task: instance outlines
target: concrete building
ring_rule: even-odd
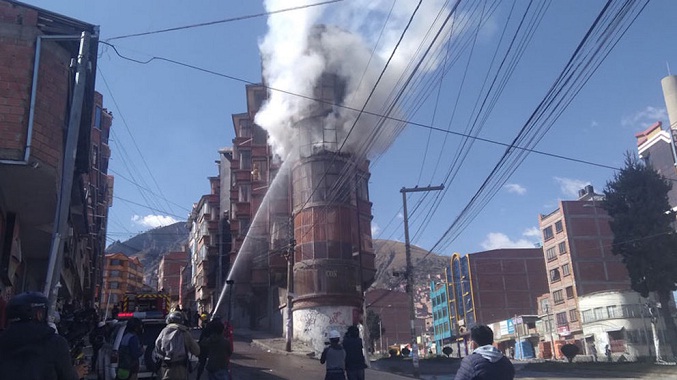
[[[96,96],[94,90],[98,45],[98,27],[90,24],[19,2],[2,0],[0,4],[0,295],[7,297],[26,290],[44,290],[51,248],[57,227],[57,204],[60,198],[70,201],[68,220],[63,237],[63,269],[54,275],[60,281],[59,298],[84,302],[96,301],[98,290],[95,286],[101,275],[107,208],[110,203],[110,178],[106,175],[108,155],[107,132],[112,117],[102,108],[100,95]],[[72,100],[74,77],[70,68],[72,59],[77,59],[82,32],[90,33],[88,56],[89,62],[82,103]],[[75,151],[65,152],[64,131],[78,132]],[[74,172],[62,172],[64,160],[75,153]],[[76,109],[82,110],[79,122],[69,115]],[[68,194],[60,194],[61,182],[73,190]]]
[[[469,339],[469,329],[477,323],[488,324],[509,319],[517,315],[534,315],[538,309],[537,297],[548,291],[547,278],[541,248],[518,248],[516,249],[501,249],[472,253],[462,256],[458,253],[452,254],[449,283],[449,307],[452,327],[457,333],[457,346],[453,349],[463,355],[468,355],[466,343]]]
[[[452,342],[452,338],[455,338],[457,333],[452,325],[449,308],[449,296],[448,292],[449,288],[447,281],[436,281],[434,280],[430,282],[430,295],[432,306],[432,331],[434,339],[434,346],[431,347],[433,352],[438,355],[442,355],[442,349],[446,346],[451,346]],[[450,267],[445,270],[445,279],[450,271]]]
[[[590,347],[595,346],[599,362],[608,360],[604,356],[606,344],[610,347],[613,361],[623,360],[634,361],[640,358],[655,356],[654,342],[652,334],[650,309],[646,306],[648,301],[655,303],[655,298],[644,299],[636,292],[629,290],[618,291],[611,290],[590,293],[579,298],[579,305],[581,312],[582,325],[589,356],[593,351]],[[663,357],[670,357],[670,347],[667,343],[665,329],[663,321],[658,319],[657,333],[660,343],[660,351]]]
[[[672,134],[675,132],[670,129],[664,130],[660,121],[658,121],[643,131],[636,134],[638,155],[643,160],[645,164],[649,165],[660,174],[673,181],[677,181],[677,171],[675,167],[675,147]],[[677,206],[677,186],[674,186],[668,193],[669,204],[673,207]]]
[[[121,253],[105,254],[103,278],[103,293],[101,306],[100,310],[107,310],[110,317],[110,310],[115,305],[122,301],[124,294],[130,292],[141,292],[146,291],[143,281],[143,266],[137,257],[129,257]]]
[[[539,312],[552,315],[556,324],[555,347],[557,354],[560,344],[576,342],[584,349],[580,312],[579,297],[595,292],[616,289],[630,289],[630,283],[626,269],[620,258],[612,254],[611,248],[614,237],[609,225],[609,217],[600,206],[601,196],[594,193],[593,186],[588,186],[579,193],[579,201],[559,201],[559,207],[548,215],[539,215],[539,226],[543,235],[543,249],[551,302],[547,309]]]
[[[383,331],[382,338],[375,342],[375,351],[386,353],[390,347],[395,347],[399,348],[411,345],[411,335],[409,311],[409,297],[407,293],[385,289],[372,289],[367,291],[365,295],[367,310],[371,310],[380,317],[382,330]],[[418,317],[415,321],[415,329],[419,337],[427,328],[425,320]],[[423,345],[419,349],[424,350]]]
[[[158,268],[157,290],[166,292],[170,297],[171,304],[173,307],[178,306],[185,306],[180,303],[181,283],[181,272],[189,260],[189,254],[184,251],[166,253],[161,259]],[[192,305],[185,305],[186,308]]]
[[[220,182],[219,177],[210,177],[209,180],[211,189],[210,194],[203,195],[193,207],[187,223],[189,231],[188,246],[190,253],[191,274],[192,278],[191,283],[195,290],[195,304],[193,309],[208,313],[212,312],[218,300],[217,279],[219,248],[220,237],[219,232],[220,206],[219,202],[220,190]]]

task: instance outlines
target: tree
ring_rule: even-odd
[[[367,312],[367,326],[369,334],[369,344],[373,352],[375,343],[375,342],[379,340],[381,336],[382,332],[380,329],[381,325],[381,319],[379,315],[372,310],[370,308]]]
[[[621,256],[630,276],[632,289],[646,297],[652,292],[656,294],[661,305],[660,314],[666,326],[667,340],[671,347],[673,354],[677,353],[677,327],[668,307],[672,291],[677,290],[677,235],[672,224],[675,220],[675,214],[669,211],[668,193],[672,187],[671,183],[651,167],[644,164],[633,155],[627,154],[624,168],[614,175],[613,181],[609,181],[604,191],[605,199],[602,205],[612,219],[610,226],[614,236],[612,253]]]

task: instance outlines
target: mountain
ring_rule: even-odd
[[[188,238],[188,231],[186,227],[186,222],[178,222],[171,225],[156,228],[135,236],[123,242],[116,241],[106,248],[106,253],[121,253],[131,257],[138,257],[144,267],[144,278],[147,283],[156,274],[159,263],[164,254],[170,252],[183,250]]]
[[[123,242],[116,241],[106,248],[106,253],[122,253],[128,256],[139,258],[144,267],[144,276],[147,281],[155,277],[160,260],[165,253],[182,250],[187,241],[188,233],[185,222],[179,222],[168,226],[156,228],[133,237]],[[406,281],[403,275],[406,271],[406,265],[405,244],[397,241],[374,239],[373,243],[375,254],[376,279],[372,287],[404,291]],[[431,253],[412,244],[411,249],[415,288],[427,288],[431,279],[444,274],[444,268],[449,265],[449,257]]]
[[[403,275],[406,271],[406,262],[405,243],[397,241],[374,239],[373,243],[375,255],[376,278],[372,287],[376,288],[399,289],[403,289],[406,281]],[[428,254],[428,251],[417,246],[411,245],[411,253],[415,288],[428,287],[431,279],[444,274],[444,270],[449,264],[450,257],[432,253]]]

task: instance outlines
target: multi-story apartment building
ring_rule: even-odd
[[[47,276],[47,263],[52,252],[63,251],[62,269],[52,277],[60,279],[59,298],[93,302],[97,295],[95,285],[100,276],[94,268],[100,268],[105,236],[108,179],[105,175],[108,157],[106,128],[110,128],[110,115],[101,108],[101,96],[95,96],[94,87],[98,46],[98,30],[96,26],[19,2],[2,0],[0,4],[0,142],[0,286],[5,296],[26,290],[44,290]],[[71,59],[77,59],[82,32],[89,33],[88,68],[84,83],[84,96],[81,103],[73,99],[74,78],[71,68]],[[60,198],[68,202],[67,224],[61,223],[62,243],[51,250],[57,228],[57,211]],[[64,132],[77,130],[76,151],[65,152]],[[62,172],[64,163],[75,153],[74,171]],[[61,194],[62,183],[65,188],[72,187],[72,192]],[[81,111],[80,119],[69,117],[77,110]],[[94,160],[94,143],[100,149]]]
[[[119,304],[122,300],[125,293],[138,292],[146,291],[143,281],[143,266],[137,257],[129,257],[121,253],[105,254],[103,278],[103,291],[101,309],[109,311],[115,304]]]
[[[385,353],[390,347],[395,346],[399,348],[410,345],[411,340],[410,315],[410,298],[407,293],[385,289],[371,289],[365,293],[367,308],[379,316],[381,323],[381,329],[383,332],[380,339],[374,342],[375,344],[374,350]],[[418,337],[425,335],[427,328],[425,319],[419,318],[415,318],[415,330]],[[428,349],[419,343],[419,350]]]
[[[433,351],[438,355],[442,353],[443,347],[452,345],[452,339],[457,333],[451,323],[452,319],[450,318],[449,305],[448,282],[446,281],[447,277],[450,272],[450,268],[445,268],[445,281],[430,281],[430,295],[432,306],[432,329],[434,336],[435,347]]]
[[[540,215],[539,225],[543,235],[543,249],[551,302],[548,312],[554,317],[557,330],[555,348],[564,341],[580,341],[584,338],[580,320],[579,297],[595,292],[607,290],[620,290],[629,289],[630,283],[627,272],[620,258],[612,254],[611,248],[614,237],[609,225],[609,217],[600,206],[601,195],[595,194],[592,186],[588,186],[579,192],[579,201],[559,201],[559,208],[547,215]]]
[[[195,310],[211,313],[218,300],[217,279],[219,248],[220,235],[219,230],[220,208],[219,198],[220,194],[220,177],[209,177],[211,192],[204,196],[194,206],[188,221],[189,237],[188,244],[190,251],[190,259],[192,270],[192,284],[195,290]]]
[[[172,306],[182,306],[179,302],[181,290],[181,272],[189,260],[189,254],[184,251],[180,251],[176,252],[167,252],[161,259],[158,268],[157,291],[163,291],[169,294]]]
[[[541,248],[517,248],[513,249],[501,249],[472,253],[462,256],[458,253],[452,254],[448,286],[449,306],[452,328],[457,331],[458,349],[463,345],[467,354],[469,328],[478,323],[487,324],[509,319],[517,315],[535,314],[538,308],[537,297],[548,291],[547,277]]]

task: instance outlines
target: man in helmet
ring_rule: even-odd
[[[200,348],[198,344],[191,335],[188,329],[184,324],[183,313],[176,311],[169,313],[166,319],[167,325],[161,332],[155,342],[155,350],[156,356],[161,360],[160,375],[160,380],[186,380],[188,376],[189,353],[196,356],[200,355]]]
[[[76,367],[72,365],[68,344],[65,338],[57,334],[47,323],[47,299],[43,294],[36,292],[18,294],[7,303],[7,319],[10,324],[0,335],[0,376],[9,376],[13,379],[78,380],[87,374],[86,365],[82,364]]]
[[[328,335],[330,341],[330,345],[324,349],[321,355],[320,361],[321,365],[326,363],[326,371],[325,380],[346,380],[345,371],[345,367],[346,353],[342,345],[339,343],[340,339],[340,333],[335,330],[331,330]]]

